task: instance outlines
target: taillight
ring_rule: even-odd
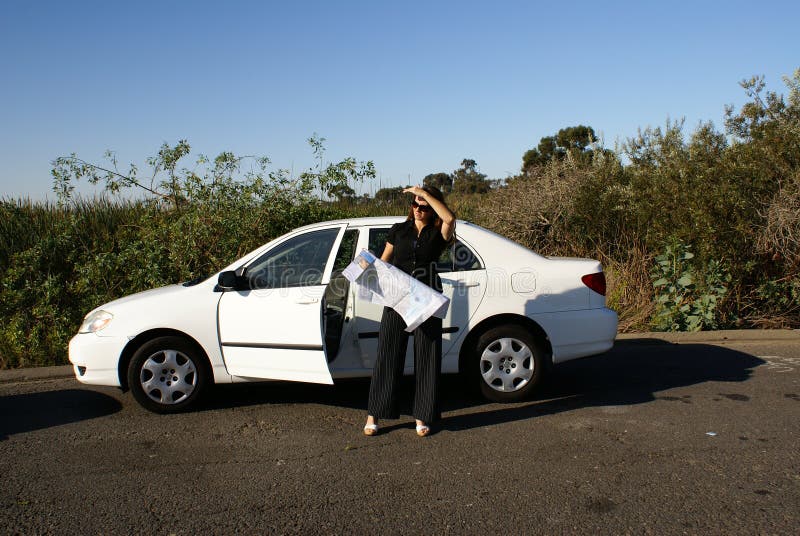
[[[601,295],[605,296],[606,292],[606,282],[605,277],[603,272],[599,272],[597,273],[584,275],[581,279],[584,284],[594,291]]]

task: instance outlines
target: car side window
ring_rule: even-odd
[[[484,269],[480,261],[469,248],[457,239],[454,244],[444,250],[437,262],[437,271],[442,273],[446,272],[475,270]],[[380,258],[383,252],[388,234],[389,228],[371,228],[369,234],[368,249]]]
[[[355,254],[358,236],[358,230],[354,229],[345,231],[336,256],[334,261],[333,270],[334,274],[340,272],[346,268],[354,258]]]
[[[368,249],[379,258],[382,256],[388,235],[389,227],[382,228],[372,228],[369,230]]]
[[[339,233],[339,228],[333,228],[307,232],[289,239],[267,252],[247,267],[244,275],[252,289],[280,288],[317,285],[321,283],[325,267],[333,245]]]
[[[445,249],[437,262],[437,272],[451,272],[475,270],[484,269],[480,261],[469,248],[457,239],[453,245]]]

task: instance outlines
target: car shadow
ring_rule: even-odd
[[[613,406],[641,404],[659,399],[676,400],[674,396],[658,395],[663,391],[710,382],[745,382],[751,377],[753,369],[766,362],[750,354],[723,347],[703,344],[676,344],[650,339],[629,339],[616,342],[614,349],[605,354],[591,358],[572,361],[558,365],[550,372],[547,382],[532,400],[506,408],[472,412],[468,414],[445,416],[441,427],[450,430],[462,430],[526,419],[588,407]]]
[[[119,401],[112,397],[95,391],[79,389],[64,390],[5,396],[0,398],[0,441],[7,440],[11,435],[38,430],[108,415],[118,412],[122,407]]]
[[[460,377],[446,374],[442,381],[442,429],[460,430],[492,425],[586,407],[640,404],[656,400],[659,392],[711,381],[744,382],[750,378],[753,369],[766,362],[752,355],[724,347],[702,344],[674,344],[655,339],[641,339],[619,340],[612,350],[599,356],[567,362],[553,367],[539,391],[531,400],[507,405],[489,403],[465,387]],[[278,382],[217,386],[198,410],[211,410],[261,404],[314,403],[366,410],[369,379],[341,379],[333,386]],[[401,410],[405,416],[410,414],[413,379],[403,378]],[[475,410],[465,414],[448,415],[449,412],[459,412],[469,408]]]

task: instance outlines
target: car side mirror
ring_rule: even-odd
[[[237,275],[235,271],[224,271],[219,274],[218,279],[217,288],[222,291],[236,290],[240,289],[241,285],[241,278]]]

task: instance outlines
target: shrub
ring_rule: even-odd
[[[723,324],[719,317],[719,304],[726,295],[731,278],[722,263],[713,260],[700,269],[691,261],[695,258],[691,247],[674,238],[666,247],[664,253],[655,258],[655,264],[651,274],[655,291],[655,310],[653,318],[653,326],[659,331],[698,331],[704,329],[717,329]]]
[[[145,289],[209,275],[232,260],[271,239],[301,225],[344,215],[319,199],[319,195],[340,185],[374,176],[372,162],[360,163],[351,158],[332,164],[323,164],[321,138],[309,139],[318,164],[294,179],[284,170],[269,171],[267,158],[251,158],[245,172],[241,170],[246,160],[223,152],[212,161],[200,155],[193,170],[179,167],[191,148],[184,140],[172,147],[165,144],[149,162],[154,185],[140,183],[136,166],[121,174],[112,153],[105,168],[85,162],[73,156],[56,159],[53,170],[54,187],[60,198],[57,206],[8,201],[0,203],[3,247],[0,256],[0,313],[4,321],[0,327],[0,366],[13,367],[66,362],[66,342],[75,333],[83,315],[101,303]],[[109,194],[132,188],[145,192],[147,197],[134,202],[110,201],[105,198],[88,201],[73,198],[74,182],[81,179],[102,185]]]

